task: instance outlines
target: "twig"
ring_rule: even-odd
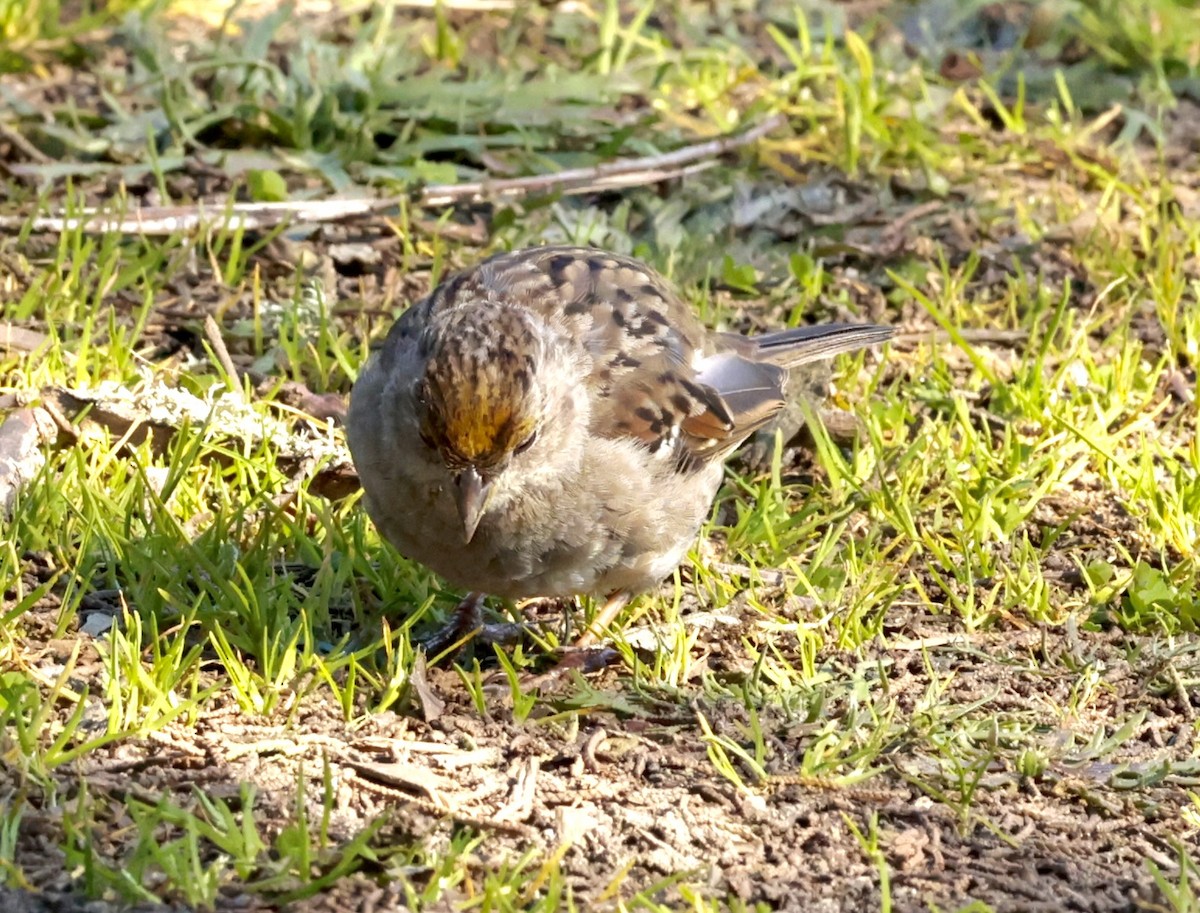
[[[8,215],[0,216],[0,230],[19,230],[25,225],[35,232],[57,232],[77,230],[98,233],[112,232],[150,236],[166,235],[198,229],[257,230],[267,229],[289,221],[323,223],[394,212],[396,208],[395,200],[357,199],[331,199],[297,202],[212,205],[201,202],[191,206],[141,207],[122,217],[107,216],[94,209],[86,210],[79,216],[54,215],[30,219]]]
[[[617,176],[636,176],[644,183],[647,179],[646,172],[656,175],[664,174],[669,170],[701,160],[714,158],[758,140],[786,122],[782,115],[776,115],[741,134],[686,146],[669,153],[615,161],[587,168],[570,169],[557,173],[523,178],[503,179],[452,185],[432,185],[426,188],[421,199],[422,205],[435,206],[466,200],[478,200],[510,195],[514,193],[544,192]]]
[[[0,517],[8,518],[22,488],[39,473],[45,461],[40,445],[50,436],[34,408],[22,408],[8,414],[0,423]]]
[[[555,192],[577,194],[647,185],[697,173],[714,166],[718,157],[759,140],[785,122],[783,115],[775,115],[742,133],[686,146],[668,153],[624,159],[590,167],[519,178],[427,186],[408,198],[368,199],[364,198],[213,205],[199,203],[193,206],[142,207],[124,216],[113,216],[91,209],[78,216],[57,215],[42,217],[0,216],[0,230],[26,230],[56,232],[80,229],[98,233],[112,232],[146,235],[166,235],[200,229],[265,230],[287,222],[326,223],[398,214],[401,203],[408,199],[423,207],[436,208],[456,203],[515,199],[528,194]]]
[[[44,398],[40,407],[50,418],[57,427],[60,432],[73,442],[78,441],[80,434],[80,429],[63,412],[56,401],[52,398]]]
[[[246,401],[245,392],[239,380],[240,376],[233,362],[216,321],[209,313],[205,318],[204,325],[205,335],[219,364],[226,375],[226,384],[228,391],[244,403]]]
[[[3,320],[0,324],[0,351],[28,353],[33,352],[49,341],[49,337],[45,334],[38,331],[19,326]]]
[[[943,208],[945,204],[940,200],[932,200],[913,207],[902,214],[887,225],[883,232],[885,246],[889,244],[899,244],[904,231],[914,222]]]
[[[502,822],[527,820],[533,811],[541,765],[538,757],[528,757],[521,763],[513,784],[509,801],[493,815],[494,819]]]
[[[343,776],[352,790],[367,792],[391,804],[405,804],[417,807],[436,817],[446,817],[458,823],[481,830],[498,830],[529,839],[534,838],[538,832],[532,827],[516,822],[498,820],[492,817],[474,815],[466,812],[451,810],[441,807],[432,801],[373,781],[351,767],[346,767]]]
[[[34,145],[16,130],[4,123],[0,123],[0,137],[6,140],[26,155],[32,161],[44,164],[49,163],[53,160]]]

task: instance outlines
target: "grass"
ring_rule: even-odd
[[[21,492],[0,544],[0,884],[124,903],[160,900],[201,909],[355,901],[376,892],[412,909],[770,909],[774,882],[835,908],[984,910],[1012,904],[1013,884],[972,873],[970,859],[991,851],[1082,878],[1069,847],[1104,861],[1110,880],[1079,889],[1195,911],[1200,472],[1195,369],[1200,353],[1196,228],[1178,123],[1186,120],[1200,37],[1195,12],[1163,2],[1068,4],[1027,43],[977,43],[978,9],[900,54],[893,22],[731,12],[683,2],[486,14],[363,6],[323,19],[284,10],[200,26],[185,5],[123,3],[64,22],[56,3],[0,4],[1,144],[23,168],[5,175],[3,215],[160,203],[397,192],[494,173],[528,174],[665,151],[784,112],[788,128],[709,171],[663,186],[397,216],[361,231],[150,237],[19,231],[0,238],[0,320],[44,334],[34,350],[0,350],[0,392],[34,401],[51,387],[128,390],[142,420],[125,430],[81,417]],[[424,668],[415,635],[452,609],[459,595],[381,544],[355,496],[329,493],[345,457],[338,429],[293,404],[284,381],[343,395],[395,311],[451,269],[495,249],[564,239],[638,254],[669,275],[709,325],[753,330],[817,319],[888,320],[902,329],[890,351],[839,360],[830,405],[853,414],[862,430],[848,446],[813,422],[811,451],[764,445],[762,462],[734,462],[702,537],[675,578],[631,604],[612,636],[617,668],[530,689],[545,652],[536,644],[462,660],[454,672]],[[962,83],[939,76],[939,53],[968,45],[980,75]],[[204,332],[213,316],[241,376],[230,376]],[[935,831],[946,875],[940,882],[921,837]],[[1090,831],[1094,818],[1121,823],[1119,842]],[[970,896],[954,886],[959,874],[984,886]],[[572,636],[554,623],[544,647]]]

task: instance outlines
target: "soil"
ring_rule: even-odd
[[[760,720],[770,762],[764,782],[739,765],[740,785],[719,773],[697,733],[696,714],[702,714],[715,732],[745,743],[747,713],[737,702],[697,702],[685,707],[630,690],[627,671],[617,666],[589,678],[588,707],[576,729],[546,719],[557,706],[553,687],[529,720],[514,722],[505,685],[494,672],[487,712],[477,712],[457,672],[434,668],[424,673],[405,712],[370,715],[351,728],[325,700],[298,697],[276,723],[250,723],[234,704],[212,706],[194,726],[174,723],[148,739],[102,747],[55,774],[59,805],[22,819],[15,860],[38,895],[9,894],[4,910],[110,910],[108,903],[83,900],[60,848],[63,811],[86,785],[87,800],[112,812],[114,829],[95,838],[115,857],[131,834],[119,826],[125,803],[135,798],[194,806],[197,791],[239,807],[252,783],[254,820],[266,835],[293,822],[296,784],[304,780],[310,821],[321,821],[326,763],[330,787],[329,839],[335,844],[352,840],[370,821],[382,822],[372,841],[382,847],[413,842],[434,851],[475,832],[488,836],[477,861],[480,877],[502,860],[569,845],[562,862],[573,897],[590,907],[619,878],[621,897],[642,889],[669,900],[670,888],[653,888],[681,870],[714,893],[785,911],[879,910],[884,865],[895,910],[956,909],[976,899],[999,911],[1114,911],[1150,909],[1160,897],[1145,860],[1172,872],[1181,843],[1196,851],[1196,835],[1178,831],[1198,780],[1194,695],[1178,687],[1170,664],[1121,632],[1079,634],[1071,627],[967,635],[936,616],[913,615],[859,657],[833,652],[821,658],[812,693],[823,704],[812,720],[783,711]],[[398,869],[394,862],[365,867],[289,910],[396,909],[407,887],[423,893],[436,873],[417,863]],[[825,725],[862,728],[865,706],[886,739],[866,776],[853,783],[796,775]],[[1051,762],[1024,775],[1002,751],[1009,722],[1038,733]],[[956,775],[939,756],[922,719],[960,715],[962,740],[946,757],[978,757],[978,763]],[[75,674],[96,693],[101,668],[93,649],[85,647]],[[219,906],[230,911],[275,906],[258,895],[230,893]],[[1004,719],[991,753],[971,726],[977,719]],[[453,910],[470,896],[462,885],[446,889],[432,909]],[[743,619],[718,637],[767,637]],[[43,662],[62,661],[70,643],[47,640]],[[1085,682],[1092,693],[1082,713],[1067,716]],[[1174,658],[1194,673],[1198,659],[1194,645]],[[578,688],[564,689],[563,706],[578,706]],[[874,856],[864,845],[874,831],[880,851]]]
[[[296,784],[303,781],[309,821],[321,821],[327,797],[330,844],[350,843],[370,824],[380,857],[288,907],[296,911],[396,910],[436,887],[439,874],[420,858],[386,854],[388,847],[417,844],[432,853],[486,834],[472,851],[475,882],[443,885],[430,910],[454,910],[473,900],[487,874],[534,851],[562,854],[567,886],[581,909],[603,908],[637,893],[679,903],[671,876],[681,872],[712,896],[807,913],[880,909],[886,886],[892,910],[952,910],[979,900],[995,911],[1124,911],[1165,909],[1165,893],[1146,863],[1177,873],[1181,846],[1196,859],[1200,837],[1179,827],[1199,791],[1200,643],[1129,635],[1104,625],[1037,627],[1015,618],[989,632],[969,631],[931,607],[890,611],[883,634],[856,655],[828,649],[816,658],[816,675],[759,720],[769,760],[764,779],[739,761],[723,776],[698,722],[751,751],[751,719],[736,689],[768,686],[753,677],[742,641],[795,658],[798,645],[746,615],[695,627],[690,694],[707,694],[698,677],[713,676],[727,697],[683,701],[643,691],[621,664],[579,680],[553,678],[530,720],[515,720],[506,681],[495,673],[481,714],[455,670],[428,669],[396,712],[361,716],[354,726],[305,682],[274,718],[252,722],[225,694],[192,723],[174,722],[145,740],[111,743],[53,771],[16,831],[14,861],[28,884],[0,888],[0,909],[17,913],[106,913],[117,905],[85,897],[86,876],[64,853],[66,808],[86,799],[112,827],[90,836],[100,854],[117,861],[138,836],[126,808],[131,799],[196,807],[199,793],[241,809],[249,801],[263,834],[276,835],[296,820]],[[980,202],[857,186],[842,239],[823,254],[839,296],[867,314],[885,315],[887,269],[903,258],[944,252],[950,263],[981,257],[975,280],[981,301],[1020,275],[1059,289],[1070,283],[1073,307],[1091,308],[1097,292],[1071,255],[1070,225],[1058,242],[1032,246],[1015,229],[1006,235],[974,217]],[[281,236],[255,256],[266,297],[290,302],[298,274],[322,276],[338,317],[362,314],[381,321],[428,288],[429,262],[405,264],[395,235],[371,227],[325,226],[299,242]],[[232,294],[198,257],[150,312],[144,335],[152,361],[204,352],[203,317],[219,312],[227,327],[253,314],[250,289]],[[1048,555],[1065,593],[1078,593],[1077,556],[1102,550],[1129,526],[1116,505],[1080,490],[1045,500],[1029,524],[1062,531],[1072,550]],[[25,663],[51,680],[79,644],[73,684],[90,692],[84,720],[105,721],[101,657],[87,633],[57,634],[58,597],[53,591],[21,621]],[[803,774],[830,732],[849,732],[869,759],[854,782]],[[223,201],[233,179],[196,160],[168,177],[171,198]],[[93,105],[79,72],[61,67],[46,75],[31,103]],[[486,212],[469,211],[443,226],[419,222],[415,229],[477,244]],[[287,891],[261,894],[233,888],[220,897],[220,910],[275,909]],[[0,758],[0,796],[28,791],[28,779],[13,757]],[[933,331],[931,319],[915,309],[886,315],[916,338]],[[120,177],[78,182],[81,201],[111,199]],[[155,182],[149,176],[123,185],[133,202],[157,203]],[[54,237],[21,239],[26,263],[53,252]],[[127,288],[112,299],[118,312],[140,308],[141,292]],[[251,373],[253,356],[227,337],[234,366]],[[46,578],[43,558],[27,555],[30,581]],[[1009,748],[1031,742],[1041,748],[1023,765]],[[980,427],[993,427],[986,401],[971,404]],[[2,238],[0,264],[18,261],[11,238]],[[297,388],[298,401],[345,392]],[[577,726],[551,716],[558,710],[581,710]],[[22,158],[0,135],[0,160]],[[997,370],[1013,360],[999,336]],[[1025,174],[1032,195],[1050,179]],[[812,169],[806,192],[827,179]],[[1156,342],[1151,324],[1144,340],[1152,356]],[[136,911],[184,909],[143,903]],[[753,193],[765,197],[783,188],[760,186]],[[354,486],[342,478],[332,498]],[[796,223],[784,242],[810,227]],[[759,312],[746,325],[774,320]]]

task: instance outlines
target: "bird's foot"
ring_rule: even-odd
[[[529,626],[521,623],[505,622],[493,623],[485,622],[483,617],[484,593],[472,592],[461,601],[445,624],[420,642],[427,656],[432,657],[435,663],[453,658],[467,644],[511,646],[520,642],[530,631]]]
[[[484,594],[475,592],[467,595],[454,610],[447,622],[420,642],[432,663],[441,663],[452,659],[468,644],[474,645],[511,647],[536,634],[536,628],[524,623],[510,622],[488,623],[483,618]],[[621,655],[611,647],[597,645],[599,637],[629,600],[625,594],[616,594],[608,599],[592,623],[572,645],[559,648],[548,655],[555,665],[543,673],[522,675],[522,687],[547,687],[574,670],[590,675],[618,661]]]
[[[541,673],[527,673],[521,676],[520,683],[522,690],[547,690],[574,671],[584,675],[595,674],[620,661],[622,655],[612,647],[602,646],[577,647],[572,646],[561,648],[555,655],[557,661],[550,669]]]

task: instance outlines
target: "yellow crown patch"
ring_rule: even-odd
[[[504,379],[479,377],[473,385],[453,385],[448,388],[437,384],[428,384],[428,433],[431,438],[448,456],[460,461],[478,464],[493,462],[516,448],[536,429],[536,417],[528,411],[529,401],[521,384],[504,383]]]

